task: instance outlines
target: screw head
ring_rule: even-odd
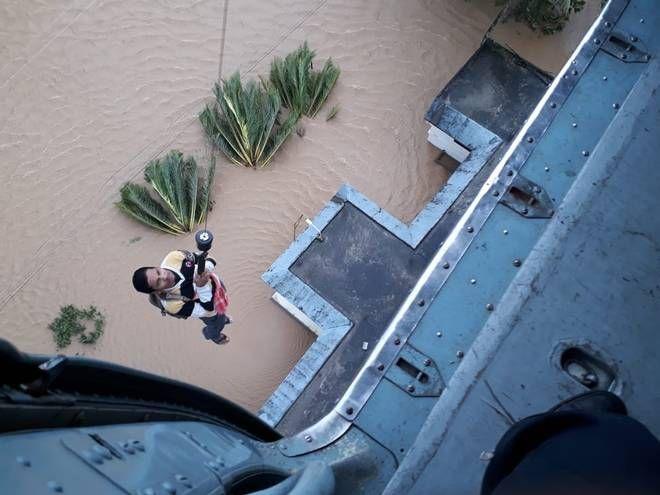
[[[527,138],[527,142],[529,143],[533,143],[534,142],[534,138],[532,136],[528,136]]]
[[[446,269],[448,269],[450,266],[449,262],[445,261],[443,264],[443,268]]]
[[[611,27],[611,23],[608,21],[607,21],[604,23],[605,27]]]
[[[458,359],[462,359],[464,356],[464,352],[462,351],[457,351],[456,356]]]
[[[400,338],[396,337],[398,338],[395,338],[394,343],[396,345],[400,345],[401,341],[400,342]]]
[[[577,74],[578,76],[578,71],[575,69],[572,70],[572,75],[576,76]]]
[[[582,155],[586,157],[589,156],[589,151],[585,150],[583,150],[582,153]]]
[[[608,79],[608,77],[607,76],[603,76],[602,79],[603,81],[607,81]]]
[[[384,366],[382,363],[378,365],[377,368],[378,371],[383,371],[385,367]]]
[[[304,440],[308,443],[311,443],[313,439],[311,435],[307,434],[304,436]]]
[[[472,226],[468,226],[466,230],[467,230],[468,233],[472,233],[474,230]]]
[[[177,490],[176,489],[172,484],[166,481],[162,483],[162,487],[167,494],[171,495],[175,495]]]
[[[527,215],[529,212],[528,207],[527,209],[526,207],[522,209],[522,211],[523,215]]]
[[[594,38],[593,41],[593,43],[599,45],[601,43],[600,39],[596,38]]]
[[[470,278],[470,283],[471,285],[475,285],[477,281],[476,279],[472,278],[471,280]]]
[[[621,53],[620,56],[620,58],[625,60],[626,58],[627,60],[627,55],[625,53]]]
[[[629,39],[630,39],[631,42],[635,42],[639,40],[638,39],[636,36],[632,35],[631,35]]]
[[[572,125],[573,128],[577,128],[577,126],[578,126],[576,122],[573,122]]]
[[[489,311],[493,311],[494,309],[494,305],[490,303],[486,304],[486,309]]]
[[[496,189],[493,193],[494,198],[495,197],[498,197],[500,194],[501,193],[497,190]]]
[[[619,109],[620,107],[619,103],[615,103],[611,106],[615,109]]]
[[[517,258],[513,260],[513,266],[518,267],[522,266],[521,265],[521,260]]]
[[[441,338],[443,334],[441,334],[443,333],[439,331],[437,332],[436,333],[436,337]]]
[[[355,410],[351,407],[348,407],[346,410],[346,414],[351,415],[353,415],[354,411]]]
[[[422,300],[419,300],[417,304],[419,305],[417,306],[423,307],[425,304],[425,300],[421,299]]]
[[[644,23],[645,21],[644,17],[643,19],[642,17],[639,21],[640,23]]]
[[[513,176],[513,172],[514,173],[512,170],[508,170],[507,172],[507,176]]]
[[[25,457],[19,456],[17,457],[16,458],[16,462],[20,465],[25,467],[29,467],[31,466],[31,462],[27,459]]]
[[[509,231],[506,229],[504,229],[503,232],[504,235],[508,235]]]
[[[431,361],[431,360],[427,358],[427,359],[424,360],[424,365],[426,366],[430,366],[432,362]]]
[[[547,166],[545,166],[544,169],[547,173],[548,172],[550,171],[550,168]]]
[[[59,493],[63,492],[63,488],[61,484],[55,481],[48,481],[47,486],[50,491],[54,492]]]
[[[414,385],[410,384],[407,387],[407,391],[412,393],[413,391],[414,393],[415,389]]]

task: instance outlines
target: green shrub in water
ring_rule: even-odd
[[[207,171],[199,167],[193,157],[184,158],[181,152],[173,150],[163,158],[151,161],[146,167],[144,175],[147,182],[156,193],[158,199],[154,199],[146,187],[132,183],[126,183],[120,190],[121,200],[115,204],[122,211],[133,218],[153,228],[175,235],[193,231],[196,225],[204,221],[210,205],[216,164],[212,161]]]
[[[71,344],[73,338],[77,336],[79,342],[85,344],[93,344],[103,335],[105,323],[105,316],[94,306],[90,306],[85,309],[78,308],[72,305],[67,305],[60,308],[60,315],[49,325],[49,329],[53,332],[53,336],[58,350],[64,348]],[[86,324],[93,327],[88,332]]]

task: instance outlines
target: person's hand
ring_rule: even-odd
[[[208,283],[209,279],[209,272],[206,271],[200,275],[196,273],[195,272],[194,278],[194,282],[197,287],[202,287],[206,285]]]

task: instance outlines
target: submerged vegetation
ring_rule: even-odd
[[[339,77],[340,71],[331,59],[327,59],[321,70],[317,71],[313,69],[313,60],[315,56],[315,52],[309,48],[306,42],[300,47],[283,59],[275,58],[271,65],[269,81],[277,90],[285,107],[291,111],[311,117],[315,116],[324,103]]]
[[[71,344],[73,337],[77,336],[80,343],[87,344],[94,344],[103,335],[105,323],[105,316],[94,306],[90,306],[85,309],[78,308],[72,305],[68,305],[60,308],[60,315],[49,325],[49,329],[53,332],[53,336],[58,350],[66,347]],[[85,322],[93,326],[93,329],[86,331]]]
[[[339,68],[329,58],[319,72],[313,69],[314,52],[305,43],[283,59],[276,58],[272,63],[269,78],[243,83],[238,72],[214,87],[215,103],[206,106],[199,116],[202,127],[212,143],[218,147],[232,163],[252,168],[259,168],[268,165],[277,151],[291,134],[302,114],[313,118],[326,101],[340,74]]]
[[[537,30],[547,35],[561,31],[565,26],[568,21],[571,14],[581,11],[585,5],[585,0],[496,0],[496,4],[501,5],[506,5],[505,10],[505,17],[514,17],[516,21],[523,22],[527,24],[532,30]]]
[[[155,192],[158,199],[154,198],[145,186],[128,182],[120,189],[121,199],[116,204],[119,209],[133,218],[153,228],[175,235],[194,230],[195,226],[205,220],[209,207],[213,203],[210,197],[213,187],[215,168],[213,160],[207,170],[198,166],[193,157],[184,158],[181,152],[173,150],[163,158],[151,161],[145,168],[145,178]]]
[[[235,73],[227,80],[223,80],[221,85],[216,84],[214,88],[215,104],[206,106],[200,115],[200,122],[208,137],[233,163],[249,167],[262,167],[267,165],[275,153],[293,130],[299,116],[292,112],[283,124],[278,124],[278,117],[281,106],[281,100],[275,88],[252,81],[242,84],[239,73]]]

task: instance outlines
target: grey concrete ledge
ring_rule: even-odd
[[[301,321],[309,320],[314,325],[307,325],[319,336],[283,381],[263,405],[257,415],[273,427],[281,420],[351,328],[352,322],[291,272],[289,268],[317,237],[317,231],[308,226],[262,276],[263,280],[277,292],[276,301]],[[442,217],[503,141],[499,137],[447,105],[439,123],[439,128],[470,149],[470,154],[451,176],[445,185],[408,225],[402,222],[346,183],[312,221],[321,232],[332,220],[346,203],[352,204],[375,222],[414,249]]]

